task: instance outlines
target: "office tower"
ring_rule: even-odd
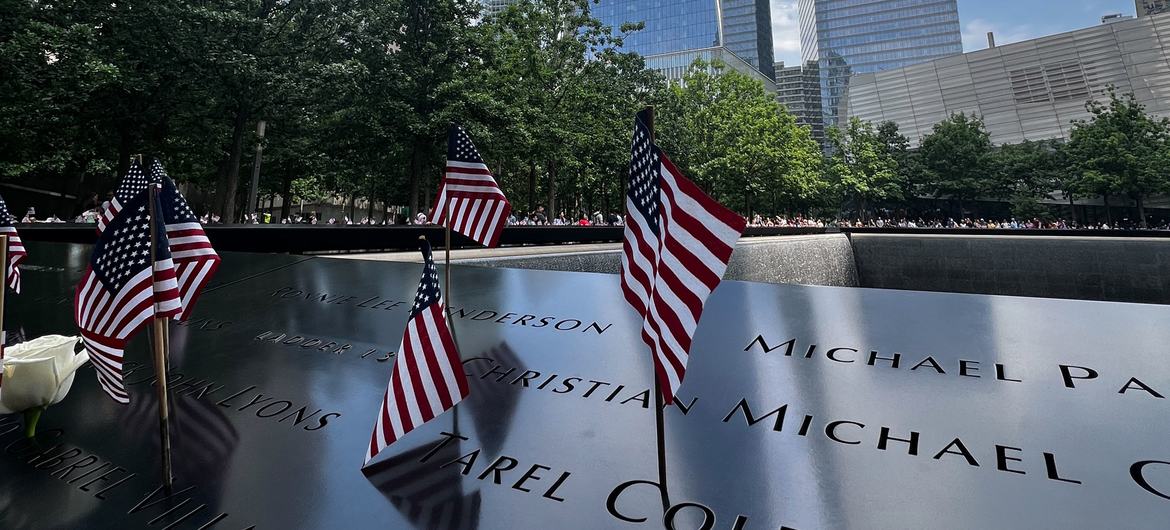
[[[825,135],[821,103],[819,65],[813,62],[787,67],[783,62],[775,63],[777,91],[777,99],[795,117],[798,124],[809,127],[812,137],[819,143],[824,145]]]
[[[669,2],[650,2],[643,0],[602,0],[591,8],[593,15],[616,30],[626,23],[644,23],[645,28],[626,37],[624,48],[646,56],[647,66],[661,72],[669,79],[680,79],[695,59],[720,60],[731,68],[761,80],[770,89],[774,89],[773,74],[770,6],[767,0],[676,0]]]
[[[825,127],[835,126],[843,119],[845,99],[851,75],[904,67],[963,52],[956,0],[798,0],[803,61],[816,61],[820,69],[820,86]]]
[[[775,79],[771,13],[769,0],[721,0],[724,45],[732,52],[769,77]]]
[[[480,1],[484,8],[483,10],[484,14],[492,14],[500,12],[510,5],[515,3],[519,0],[480,0]]]

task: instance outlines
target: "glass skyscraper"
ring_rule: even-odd
[[[773,43],[769,0],[722,0],[722,13],[724,36],[724,45],[732,52],[769,77],[775,80]]]
[[[719,59],[732,68],[760,78],[770,85],[774,77],[770,6],[768,0],[602,0],[591,8],[594,17],[617,29],[624,23],[645,22],[645,28],[630,35],[625,41],[625,49],[637,52],[646,57],[648,66],[661,71],[669,78],[677,78],[697,57],[706,60]]]
[[[719,44],[718,14],[715,0],[642,1],[638,0],[602,0],[592,8],[594,17],[614,27],[615,33],[623,23],[645,22],[645,28],[630,35],[625,41],[625,48],[647,56],[693,49],[709,48]]]
[[[962,53],[962,41],[956,0],[798,0],[803,61],[816,61],[820,69],[822,105],[826,127],[836,126],[843,116],[850,76],[908,66]]]
[[[625,40],[624,49],[639,53],[647,58],[647,66],[663,73],[669,79],[679,79],[697,58],[708,62],[719,60],[731,68],[759,79],[769,88],[774,87],[775,74],[770,4],[768,0],[601,0],[591,6],[593,16],[618,31],[622,24],[644,22],[644,29],[633,33]],[[498,13],[518,0],[480,0],[486,14]]]

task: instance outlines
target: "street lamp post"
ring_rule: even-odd
[[[247,211],[255,214],[258,207],[258,187],[261,165],[263,145],[263,140],[265,135],[266,121],[262,120],[257,122],[256,134],[258,138],[257,142],[253,168],[249,199]]]

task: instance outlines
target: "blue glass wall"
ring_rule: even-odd
[[[615,31],[625,22],[645,22],[645,29],[632,34],[625,42],[626,48],[644,55],[650,55],[717,46],[718,32],[715,0],[602,0],[593,7],[593,15],[601,21],[614,27]]]
[[[724,46],[770,78],[775,79],[771,13],[769,0],[722,0],[722,7],[724,26]]]
[[[803,60],[817,62],[820,67],[822,100],[826,126],[835,126],[841,117],[850,76],[907,66],[962,53],[961,34],[956,0],[799,0],[799,10]]]

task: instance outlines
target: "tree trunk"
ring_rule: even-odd
[[[1113,223],[1109,198],[1109,194],[1105,193],[1107,194],[1103,194],[1103,199],[1106,215],[1106,221],[1109,226],[1113,228]]]
[[[411,168],[409,178],[409,214],[411,217],[416,216],[419,211],[420,198],[419,194],[422,175],[424,151],[424,139],[420,137],[416,137],[412,147],[411,162]]]
[[[536,189],[537,173],[536,164],[534,161],[529,163],[528,196],[528,207],[529,213],[535,212],[536,208]]]
[[[608,223],[609,215],[611,211],[611,198],[609,194],[608,186],[605,184],[602,194],[602,214]]]
[[[1075,207],[1075,201],[1074,196],[1070,193],[1068,197],[1070,209],[1070,218],[1074,224],[1078,224]]]
[[[558,213],[556,207],[556,187],[557,167],[555,159],[548,162],[548,183],[547,196],[549,207],[549,215],[554,218]]]
[[[291,212],[290,212],[292,200],[291,193],[291,188],[292,178],[290,174],[282,180],[282,192],[281,190],[282,204],[280,218],[276,221],[279,223],[290,217]]]
[[[133,146],[133,141],[129,132],[126,128],[120,126],[119,135],[119,148],[117,166],[114,184],[116,186],[120,179],[129,170]],[[103,201],[108,198],[104,196],[99,196]]]
[[[859,194],[858,197],[858,205],[862,222],[866,224],[869,220],[867,205],[864,197]]]
[[[1140,227],[1143,229],[1148,229],[1148,225],[1145,212],[1144,200],[1144,196],[1136,196],[1136,203],[1138,214],[1140,221]]]
[[[220,169],[219,183],[217,187],[218,193],[215,210],[219,213],[224,223],[234,223],[238,221],[236,214],[236,198],[239,182],[239,174],[244,136],[244,128],[248,118],[248,112],[244,110],[237,110],[234,119],[232,140],[229,149],[229,155]]]

